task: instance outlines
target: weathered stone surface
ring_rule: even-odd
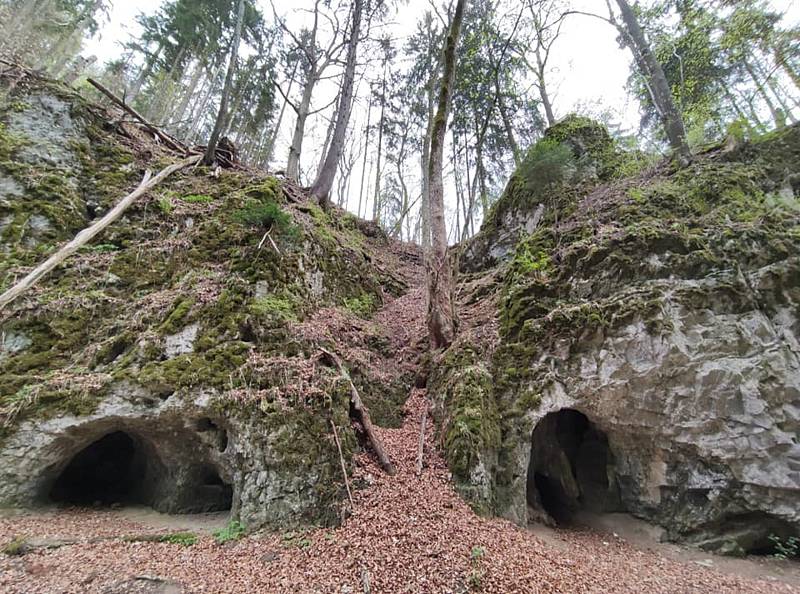
[[[29,506],[52,502],[54,486],[94,455],[113,448],[133,448],[142,489],[126,493],[160,510],[178,512],[220,507],[226,496],[233,515],[251,529],[339,521],[340,502],[346,497],[338,450],[331,436],[331,421],[338,427],[343,456],[348,466],[358,445],[349,420],[349,394],[334,372],[314,358],[322,342],[329,347],[327,333],[299,332],[296,326],[320,307],[343,309],[348,299],[379,303],[383,294],[396,292],[403,283],[372,263],[370,240],[342,213],[286,202],[277,178],[230,170],[214,177],[199,168],[173,175],[149,196],[137,202],[99,237],[3,312],[0,358],[0,505]],[[7,280],[21,277],[50,251],[48,246],[67,240],[126,193],[141,178],[142,170],[161,166],[167,157],[147,140],[122,136],[70,88],[34,76],[0,98],[0,179],[4,179],[0,201],[0,276]],[[354,375],[381,396],[386,392],[370,366],[347,363]],[[277,247],[257,245],[268,227]],[[385,407],[398,415],[402,402]],[[268,226],[267,219],[274,214],[281,222]]]
[[[71,116],[71,106],[68,101],[49,93],[27,95],[25,108],[11,113],[8,119],[8,128],[11,133],[23,136],[27,140],[18,153],[20,160],[32,164],[44,164],[57,167],[72,168],[78,167],[80,163],[70,143],[81,139],[85,134],[82,124]]]
[[[431,375],[445,451],[460,492],[475,506],[523,523],[547,515],[547,498],[556,494],[565,501],[564,510],[576,506],[603,511],[626,510],[665,527],[667,537],[728,553],[769,550],[771,533],[783,538],[800,533],[800,244],[797,186],[791,182],[800,166],[800,128],[795,127],[729,154],[719,153],[682,171],[664,170],[615,184],[564,185],[566,193],[548,202],[514,188],[513,205],[499,204],[495,212],[516,214],[497,218],[466,249],[466,269],[474,271],[499,263],[501,276],[500,343],[489,366],[491,379],[481,395],[452,399],[452,385],[459,385],[461,355],[445,357]],[[598,490],[581,483],[579,466],[592,457],[579,457],[580,434],[553,451],[531,441],[534,430],[548,424],[548,414],[566,410],[582,412],[609,452],[596,471]],[[495,421],[474,424],[467,439],[450,448],[448,438],[453,419],[468,419],[469,402],[492,400],[499,414],[499,443],[478,440]],[[456,343],[456,352],[481,351],[481,344]],[[531,232],[521,226],[536,218],[539,226]],[[507,248],[514,237],[520,238],[512,253]]]
[[[190,324],[179,332],[165,337],[165,354],[167,358],[172,358],[179,355],[193,352],[194,348],[194,343],[196,339],[199,328],[199,324]]]

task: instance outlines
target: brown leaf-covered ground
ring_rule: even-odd
[[[22,557],[0,557],[0,591],[6,593],[93,593],[128,591],[339,593],[416,593],[479,592],[507,594],[518,592],[797,592],[790,584],[723,574],[699,565],[672,560],[656,551],[639,550],[621,539],[585,531],[562,531],[558,547],[537,537],[535,526],[531,531],[501,520],[477,517],[450,488],[447,467],[431,448],[426,452],[426,467],[420,477],[415,472],[420,419],[424,406],[424,391],[414,391],[408,401],[403,428],[381,430],[381,435],[399,470],[395,477],[386,476],[367,454],[359,456],[354,482],[367,487],[355,491],[355,510],[340,528],[278,534],[257,535],[221,546],[206,534],[193,546],[146,542],[126,542],[119,537],[165,532],[125,519],[113,511],[66,510],[55,514],[27,515],[0,519],[0,541],[4,544],[21,534],[40,542],[79,541],[59,548],[34,550]],[[432,430],[428,429],[427,444],[433,444]]]

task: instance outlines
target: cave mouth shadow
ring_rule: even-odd
[[[215,465],[207,461],[199,461],[189,455],[197,452],[197,448],[182,450],[189,453],[184,461],[177,452],[170,460],[162,460],[154,443],[135,432],[124,430],[113,430],[90,442],[68,459],[44,493],[46,502],[62,505],[84,507],[88,506],[103,507],[123,505],[144,505],[165,513],[199,513],[231,510],[233,498],[233,487],[223,479]]]
[[[527,476],[526,495],[529,507],[535,510],[544,510],[558,525],[569,525],[578,511],[601,512],[622,511],[614,470],[614,461],[605,434],[591,423],[587,416],[575,409],[563,409],[549,414],[540,420],[534,429],[531,440],[531,454]]]

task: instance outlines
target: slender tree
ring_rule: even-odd
[[[618,26],[622,33],[626,43],[630,48],[641,73],[646,80],[655,107],[658,112],[670,146],[676,155],[683,161],[688,161],[691,157],[682,116],[674,101],[670,87],[661,65],[656,58],[647,40],[634,11],[627,0],[617,0],[624,26]]]
[[[244,16],[245,0],[239,0],[234,34],[231,46],[230,53],[229,63],[216,122],[207,146],[203,160],[204,165],[212,165],[215,159],[216,150],[223,128],[227,115],[228,104],[235,73],[241,36],[242,26]]]
[[[437,109],[432,128],[430,158],[428,167],[430,184],[430,207],[432,248],[427,263],[428,289],[428,313],[427,320],[431,349],[447,348],[455,337],[455,315],[452,291],[452,275],[447,257],[447,232],[444,214],[443,161],[445,137],[457,59],[457,49],[460,32],[467,0],[458,0],[445,44],[443,62],[444,68]]]
[[[363,0],[354,0],[350,37],[348,43],[347,55],[344,75],[334,128],[329,148],[318,176],[310,192],[323,206],[327,205],[338,165],[344,146],[351,111],[358,43],[360,34],[363,9]]]

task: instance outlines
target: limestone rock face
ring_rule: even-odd
[[[465,399],[437,402],[446,453],[459,489],[475,506],[523,523],[538,517],[569,518],[577,509],[630,512],[664,526],[670,538],[729,553],[769,550],[769,535],[800,535],[800,208],[797,173],[800,169],[800,128],[794,127],[730,153],[717,152],[701,157],[686,170],[676,171],[665,165],[632,178],[568,186],[565,197],[549,204],[533,194],[529,202],[517,197],[515,221],[525,220],[525,211],[540,219],[536,231],[506,227],[506,217],[488,221],[489,234],[464,249],[472,275],[499,274],[500,341],[491,359],[491,388],[479,396],[500,420],[474,426],[459,444],[474,443],[474,447],[447,448],[449,432],[465,419]],[[446,357],[433,373],[433,394],[463,383]],[[516,247],[493,269],[493,224],[501,237],[519,236]],[[484,348],[471,337],[455,345],[450,361]],[[495,440],[476,439],[495,431],[502,437]]]
[[[353,216],[287,201],[277,178],[236,171],[211,172],[198,168],[177,173],[132,206],[119,220],[4,311],[0,321],[0,505],[29,506],[52,503],[140,503],[169,513],[227,509],[248,528],[292,526],[308,522],[336,523],[345,494],[339,451],[332,438],[331,422],[338,428],[342,457],[349,466],[358,444],[349,419],[349,393],[336,371],[318,361],[319,346],[333,347],[343,335],[327,326],[336,322],[349,330],[368,326],[346,304],[380,305],[384,294],[397,294],[405,288],[374,248],[386,240],[365,235]],[[91,105],[69,88],[34,75],[7,83],[0,74],[0,207],[0,292],[137,185],[146,168],[154,169],[177,159],[137,129]],[[392,390],[369,363],[389,358],[380,330],[365,330],[369,345],[356,344],[359,361],[346,362],[369,407]],[[372,407],[387,418],[400,417],[401,402]],[[303,323],[324,308],[329,312],[307,327]],[[274,244],[258,245],[268,230]]]

